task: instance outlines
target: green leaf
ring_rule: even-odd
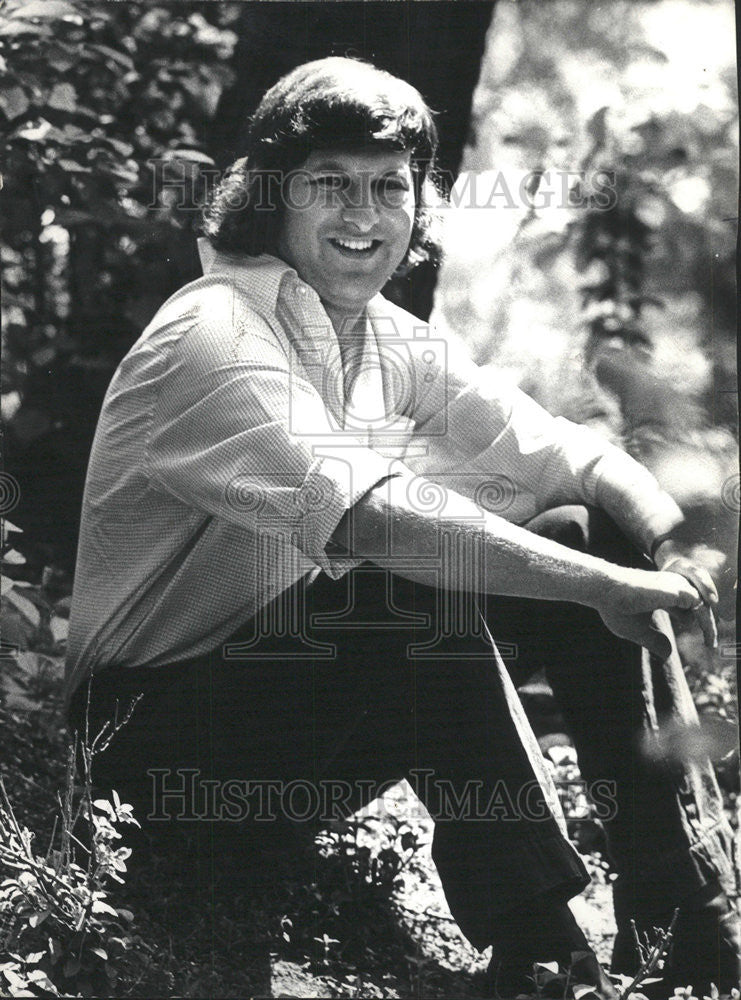
[[[115,820],[115,812],[113,807],[107,799],[100,798],[93,801],[93,807],[106,814],[111,820]]]
[[[0,90],[0,106],[8,119],[12,120],[24,114],[30,107],[31,103],[24,90],[18,86],[11,86]]]
[[[572,988],[574,997],[574,1000],[581,1000],[582,997],[593,996],[595,995],[595,987],[581,984],[574,984]]]
[[[47,37],[52,35],[52,29],[47,25],[28,23],[21,21],[8,21],[0,26],[0,37],[10,37],[25,34],[35,35],[38,37]]]
[[[35,928],[39,926],[47,919],[51,912],[51,909],[47,907],[44,910],[33,913],[30,917],[28,922],[30,927]]]
[[[58,352],[54,345],[47,345],[32,353],[30,359],[36,367],[46,368],[55,358]]]
[[[59,643],[68,640],[69,624],[68,619],[53,615],[50,620],[49,625],[50,630],[55,643]]]
[[[37,20],[54,20],[59,19],[80,25],[83,24],[83,18],[73,5],[63,0],[31,0],[10,15],[10,19]]]
[[[104,45],[94,45],[89,48],[99,53],[110,60],[118,63],[128,70],[134,70],[135,65],[131,58],[126,54],[113,49]]]
[[[83,166],[76,161],[65,158],[66,159],[60,159],[55,162],[67,172],[72,173],[91,173],[91,168]]]
[[[183,160],[195,162],[202,162],[213,166],[214,162],[213,159],[205,153],[196,150],[188,149],[167,150],[163,155],[163,160],[169,161],[176,160]]]
[[[81,54],[67,46],[59,45],[53,48],[51,46],[46,54],[46,63],[59,73],[63,73],[70,69],[78,63]]]
[[[47,100],[48,106],[58,110],[73,112],[78,108],[76,104],[77,94],[75,88],[69,83],[63,82],[55,85],[52,90]]]
[[[124,141],[109,137],[101,137],[100,141],[105,145],[109,146],[120,155],[127,158],[131,156],[133,149],[132,145]]]
[[[34,142],[40,142],[51,137],[55,133],[62,134],[57,130],[46,119],[41,119],[37,124],[19,130],[14,133],[14,138],[19,138]]]
[[[9,993],[11,998],[31,998],[36,997],[36,994],[28,990],[23,986],[17,986],[11,985],[9,988]]]
[[[66,978],[70,978],[76,975],[80,971],[81,965],[80,961],[76,958],[72,957],[65,963],[63,970],[63,974]]]
[[[40,621],[40,614],[38,608],[24,596],[13,590],[5,595],[7,600],[34,628],[39,626]],[[6,553],[4,559],[11,553]]]
[[[118,164],[101,164],[101,170],[104,170],[106,174],[120,181],[127,185],[131,185],[137,182],[139,178],[137,164],[133,161],[127,161],[126,165]]]
[[[103,914],[110,915],[114,917],[118,916],[117,911],[107,903],[100,899],[95,899],[92,905],[92,912],[96,914]]]
[[[40,983],[42,980],[46,980],[46,974],[43,970],[37,969],[31,971],[26,974],[26,978],[28,982]]]

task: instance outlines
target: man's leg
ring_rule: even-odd
[[[533,962],[556,959],[564,966],[571,966],[573,952],[584,952],[575,971],[581,982],[594,982],[603,998],[614,995],[566,904],[586,883],[586,871],[561,830],[559,804],[540,752],[511,683],[472,599],[415,585],[368,566],[356,575],[347,608],[333,618],[340,647],[362,621],[363,641],[351,640],[355,663],[361,667],[357,686],[368,688],[368,718],[338,764],[358,774],[367,759],[404,761],[407,778],[436,821],[432,852],[453,916],[475,947],[494,946],[493,970],[497,995],[512,996],[528,987]],[[419,619],[415,624],[402,624],[405,616]]]
[[[153,672],[157,678],[123,672],[100,678],[94,709],[98,718],[111,712],[110,696],[146,684],[145,696],[97,780],[124,789],[153,788],[146,769],[167,772],[155,777],[154,813],[170,815],[175,825],[188,823],[209,842],[213,823],[191,815],[204,810],[203,795],[194,807],[179,793],[189,769],[197,772],[199,786],[212,780],[223,793],[227,781],[250,781],[265,793],[263,805],[273,817],[300,820],[301,809],[311,813],[310,789],[318,789],[320,801],[353,809],[383,782],[408,776],[437,819],[434,854],[453,913],[476,946],[498,945],[500,956],[520,963],[508,973],[526,974],[533,961],[551,957],[566,962],[586,944],[564,902],[585,884],[587,874],[549,809],[542,760],[513,689],[486,640],[449,635],[442,644],[433,642],[440,623],[439,594],[376,571],[355,573],[352,584],[321,580],[296,598],[305,602],[308,644],[335,643],[335,652],[326,659],[280,660],[281,638],[269,635],[255,645],[245,633],[234,638],[243,647],[233,660],[220,654]],[[288,801],[285,792],[292,781],[295,795]],[[278,787],[269,805],[270,782]],[[350,793],[340,804],[337,791]]]
[[[696,983],[721,980],[728,988],[738,980],[738,929],[724,893],[735,889],[730,856],[731,835],[710,761],[667,759],[660,736],[662,729],[685,728],[691,740],[697,726],[697,716],[676,650],[664,664],[636,646],[613,636],[593,610],[573,605],[492,597],[488,604],[488,620],[497,640],[518,643],[518,657],[513,668],[516,676],[543,667],[575,743],[583,776],[612,808],[605,824],[612,860],[619,875],[614,893],[619,932],[614,961],[616,971],[634,971],[635,960],[629,924],[631,917],[646,928],[668,924],[677,905],[687,914],[680,918],[677,948],[666,975]],[[638,565],[641,558],[602,512],[575,507],[547,512],[527,527],[563,543],[621,564]],[[667,615],[656,616],[661,629],[673,635]]]

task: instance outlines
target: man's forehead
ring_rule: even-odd
[[[326,149],[312,152],[303,164],[303,169],[314,171],[321,170],[334,170],[350,173],[363,171],[364,172],[380,173],[397,172],[404,173],[408,170],[410,162],[410,151],[382,150],[358,150]]]

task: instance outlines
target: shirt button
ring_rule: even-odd
[[[301,284],[297,286],[297,293],[301,296],[306,296],[307,294],[307,288],[305,285]]]

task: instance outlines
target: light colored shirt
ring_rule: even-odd
[[[123,666],[171,664],[213,650],[271,600],[302,577],[323,571],[337,578],[361,562],[336,548],[330,538],[344,514],[368,491],[393,476],[413,473],[418,503],[435,503],[442,516],[453,516],[458,492],[516,524],[562,502],[596,503],[601,479],[642,482],[646,496],[659,488],[645,469],[589,429],[552,416],[489,368],[478,368],[460,345],[442,341],[428,326],[378,295],[369,303],[360,359],[344,371],[339,341],[316,293],[286,264],[272,256],[236,257],[209,252],[205,276],[172,295],[122,361],[106,394],[92,449],[84,496],[67,661],[69,691],[91,671],[115,664]],[[652,530],[647,516],[644,529],[649,543]]]

